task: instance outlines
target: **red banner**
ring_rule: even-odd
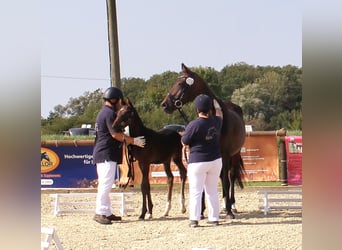
[[[302,136],[285,136],[286,151],[287,157],[287,174],[288,184],[291,185],[302,185]]]

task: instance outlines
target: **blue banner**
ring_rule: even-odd
[[[92,150],[93,152],[93,146],[47,146],[45,147],[41,147],[41,188],[88,188],[97,187],[97,176],[96,167],[93,163]]]

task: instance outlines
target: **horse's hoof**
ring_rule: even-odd
[[[144,217],[140,216],[138,219],[141,221],[145,220],[144,219]]]
[[[147,218],[148,219],[152,219],[152,214],[146,214]]]
[[[234,209],[232,209],[232,213],[237,214],[238,212],[236,208]]]
[[[186,213],[186,208],[183,208],[181,211],[183,214]]]
[[[167,217],[169,214],[170,209],[166,209],[163,214],[163,217]]]
[[[235,219],[235,217],[233,213],[228,213],[226,216],[227,219]]]

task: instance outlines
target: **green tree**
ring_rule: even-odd
[[[219,83],[218,75],[219,73],[214,68],[208,67],[203,67],[199,66],[201,67],[196,67],[191,69],[191,70],[199,75],[204,81],[208,83],[208,85],[213,92],[216,96],[220,97],[222,96],[221,87]]]
[[[289,65],[283,67],[263,66],[254,66],[243,63],[239,63],[231,65],[227,65],[219,72],[212,68],[199,66],[191,69],[204,79],[215,94],[222,99],[233,101],[242,107],[246,124],[254,125],[255,129],[262,130],[278,129],[282,127],[289,130],[296,130],[301,129],[302,115],[302,69],[295,66]],[[184,120],[176,110],[173,114],[166,114],[160,105],[171,87],[179,76],[180,72],[167,71],[161,74],[156,74],[146,80],[139,78],[122,78],[122,89],[125,96],[130,98],[146,126],[152,129],[157,130],[168,124],[185,124]],[[41,118],[41,134],[47,134],[62,133],[72,127],[80,127],[83,123],[94,124],[96,116],[103,104],[102,91],[98,89],[93,92],[87,92],[76,98],[71,98],[66,105],[58,104],[46,119]],[[192,102],[182,107],[190,120],[195,118],[196,114]]]
[[[138,99],[140,94],[145,90],[146,86],[146,82],[144,79],[140,78],[124,78],[121,80],[122,84],[122,90],[124,94],[125,97],[129,97],[132,101],[134,101]]]
[[[271,67],[262,68],[257,70],[264,73],[259,78],[255,79],[255,83],[249,84],[241,88],[234,91],[232,97],[232,101],[238,104],[242,107],[244,113],[245,121],[250,124],[254,125],[257,129],[262,130],[278,129],[282,127],[289,129],[296,129],[301,128],[301,82],[301,71],[295,69],[295,68],[287,66],[283,68],[275,67],[273,71]]]
[[[302,125],[302,114],[300,110],[293,110],[289,111],[287,110],[272,117],[271,116],[270,122],[266,128],[266,129],[271,128],[269,129],[275,128],[273,129],[285,128],[288,130],[301,130],[302,128],[301,123]]]
[[[50,113],[47,119],[41,119],[41,134],[60,134],[66,131],[70,128],[77,127],[81,127],[82,124],[94,124],[95,122],[96,116],[102,106],[103,101],[102,99],[103,93],[99,88],[93,92],[86,92],[81,96],[77,98],[70,98],[68,103],[64,106],[62,105],[58,105],[54,108],[54,112],[50,112]]]
[[[269,122],[271,117],[276,114],[282,111],[283,107],[280,105],[283,101],[284,95],[284,91],[285,79],[279,74],[275,72],[267,72],[261,77],[255,80],[256,82],[264,92],[267,92],[268,94],[262,97],[264,104],[262,108],[262,112],[264,115],[264,121]]]
[[[98,103],[102,98],[103,92],[99,89],[98,89],[93,92],[84,92],[84,94],[76,98],[70,98],[67,104],[64,106],[60,104],[54,107],[54,112],[50,113],[51,118],[52,117],[69,117],[78,116],[82,115],[87,107],[93,103]]]
[[[254,82],[256,78],[260,77],[260,72],[253,66],[247,64],[243,62],[225,66],[219,73],[218,76],[219,83],[221,86],[221,98],[226,100],[230,100],[234,90],[241,88],[250,83]]]
[[[261,88],[259,84],[253,83],[245,86],[245,87],[235,90],[232,96],[231,100],[242,108],[244,114],[245,120],[249,120],[258,119],[265,116],[264,112],[266,109],[267,103],[266,105],[265,100],[269,99],[270,94],[267,89]]]

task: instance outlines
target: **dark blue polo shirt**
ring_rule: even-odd
[[[184,135],[182,137],[182,142],[190,147],[189,163],[202,162],[212,161],[217,159],[221,157],[220,146],[220,137],[222,125],[222,119],[217,116],[213,116],[208,118],[198,118],[190,122],[186,127]]]
[[[96,134],[94,147],[93,152],[93,158],[94,164],[99,163],[106,161],[114,161],[121,165],[122,162],[122,146],[121,148],[122,143],[114,139],[111,134],[114,132],[112,128],[112,124],[116,117],[116,112],[111,108],[107,106],[103,106],[97,116],[95,126],[95,130]]]

